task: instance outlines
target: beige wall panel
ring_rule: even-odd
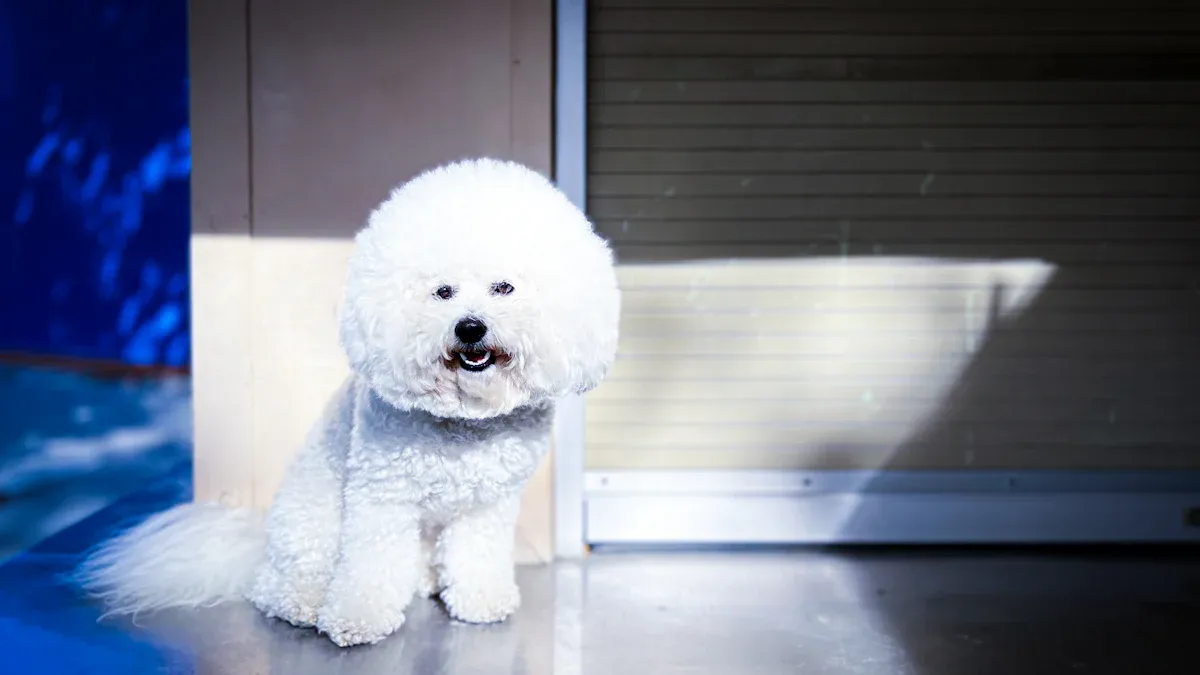
[[[193,122],[197,152],[194,194],[197,228],[209,220],[230,221],[230,215],[204,217],[215,208],[240,212],[238,239],[194,240],[196,304],[197,495],[265,506],[269,503],[285,467],[328,397],[348,373],[337,340],[335,316],[351,236],[390,189],[422,170],[453,159],[484,155],[515,159],[550,173],[552,8],[549,0],[426,3],[359,0],[346,3],[253,1],[192,4]],[[524,563],[548,559],[551,548],[549,459],[529,486],[518,534],[518,559]]]
[[[242,506],[252,502],[254,443],[252,360],[251,238],[247,48],[244,0],[220,0],[190,3],[189,40],[192,151],[191,266],[192,359],[195,430],[194,487],[196,499],[221,501]]]

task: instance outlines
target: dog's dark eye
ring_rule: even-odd
[[[450,286],[446,285],[442,285],[435,290],[434,295],[439,298],[445,300],[451,299],[454,294],[454,289]]]
[[[497,282],[491,286],[491,293],[494,295],[508,295],[515,291],[514,286],[508,282]]]

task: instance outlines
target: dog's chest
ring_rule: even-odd
[[[401,449],[399,454],[412,469],[410,479],[419,492],[418,502],[428,515],[443,514],[448,516],[495,502],[518,491],[532,474],[544,449],[543,444],[517,439],[498,439],[498,442],[455,448],[434,449],[416,444]]]
[[[365,420],[362,469],[375,472],[377,488],[401,491],[405,500],[417,503],[427,518],[440,520],[493,503],[519,492],[548,448],[551,415],[541,410],[523,415],[480,423],[447,422],[418,415],[392,415]]]

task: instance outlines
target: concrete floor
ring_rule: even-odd
[[[0,673],[202,673],[208,675],[410,673],[416,675],[490,673],[577,675],[903,674],[922,675],[1028,675],[1059,673],[1131,675],[1200,675],[1200,552],[1141,549],[1039,552],[922,550],[909,551],[597,552],[585,563],[521,569],[524,608],[506,624],[484,627],[454,624],[433,601],[416,604],[403,631],[377,646],[341,650],[316,634],[264,619],[241,603],[190,613],[166,613],[129,622],[97,619],[99,612],[58,580],[85,548],[122,521],[181,499],[187,483],[175,479],[123,501],[0,566]]]

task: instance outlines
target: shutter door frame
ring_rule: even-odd
[[[897,470],[587,470],[585,460],[585,398],[575,397],[562,402],[557,411],[555,435],[555,546],[558,557],[576,558],[592,545],[766,544],[919,544],[1200,542],[1200,471],[996,470],[901,471]],[[555,145],[555,179],[571,200],[582,207],[587,204],[587,0],[556,0]]]
[[[587,158],[587,0],[555,0],[554,91],[554,178],[559,188],[581,210],[586,208]],[[559,559],[578,559],[586,553],[585,456],[585,399],[581,396],[571,396],[559,402],[556,407],[553,433],[554,453],[554,551]]]

